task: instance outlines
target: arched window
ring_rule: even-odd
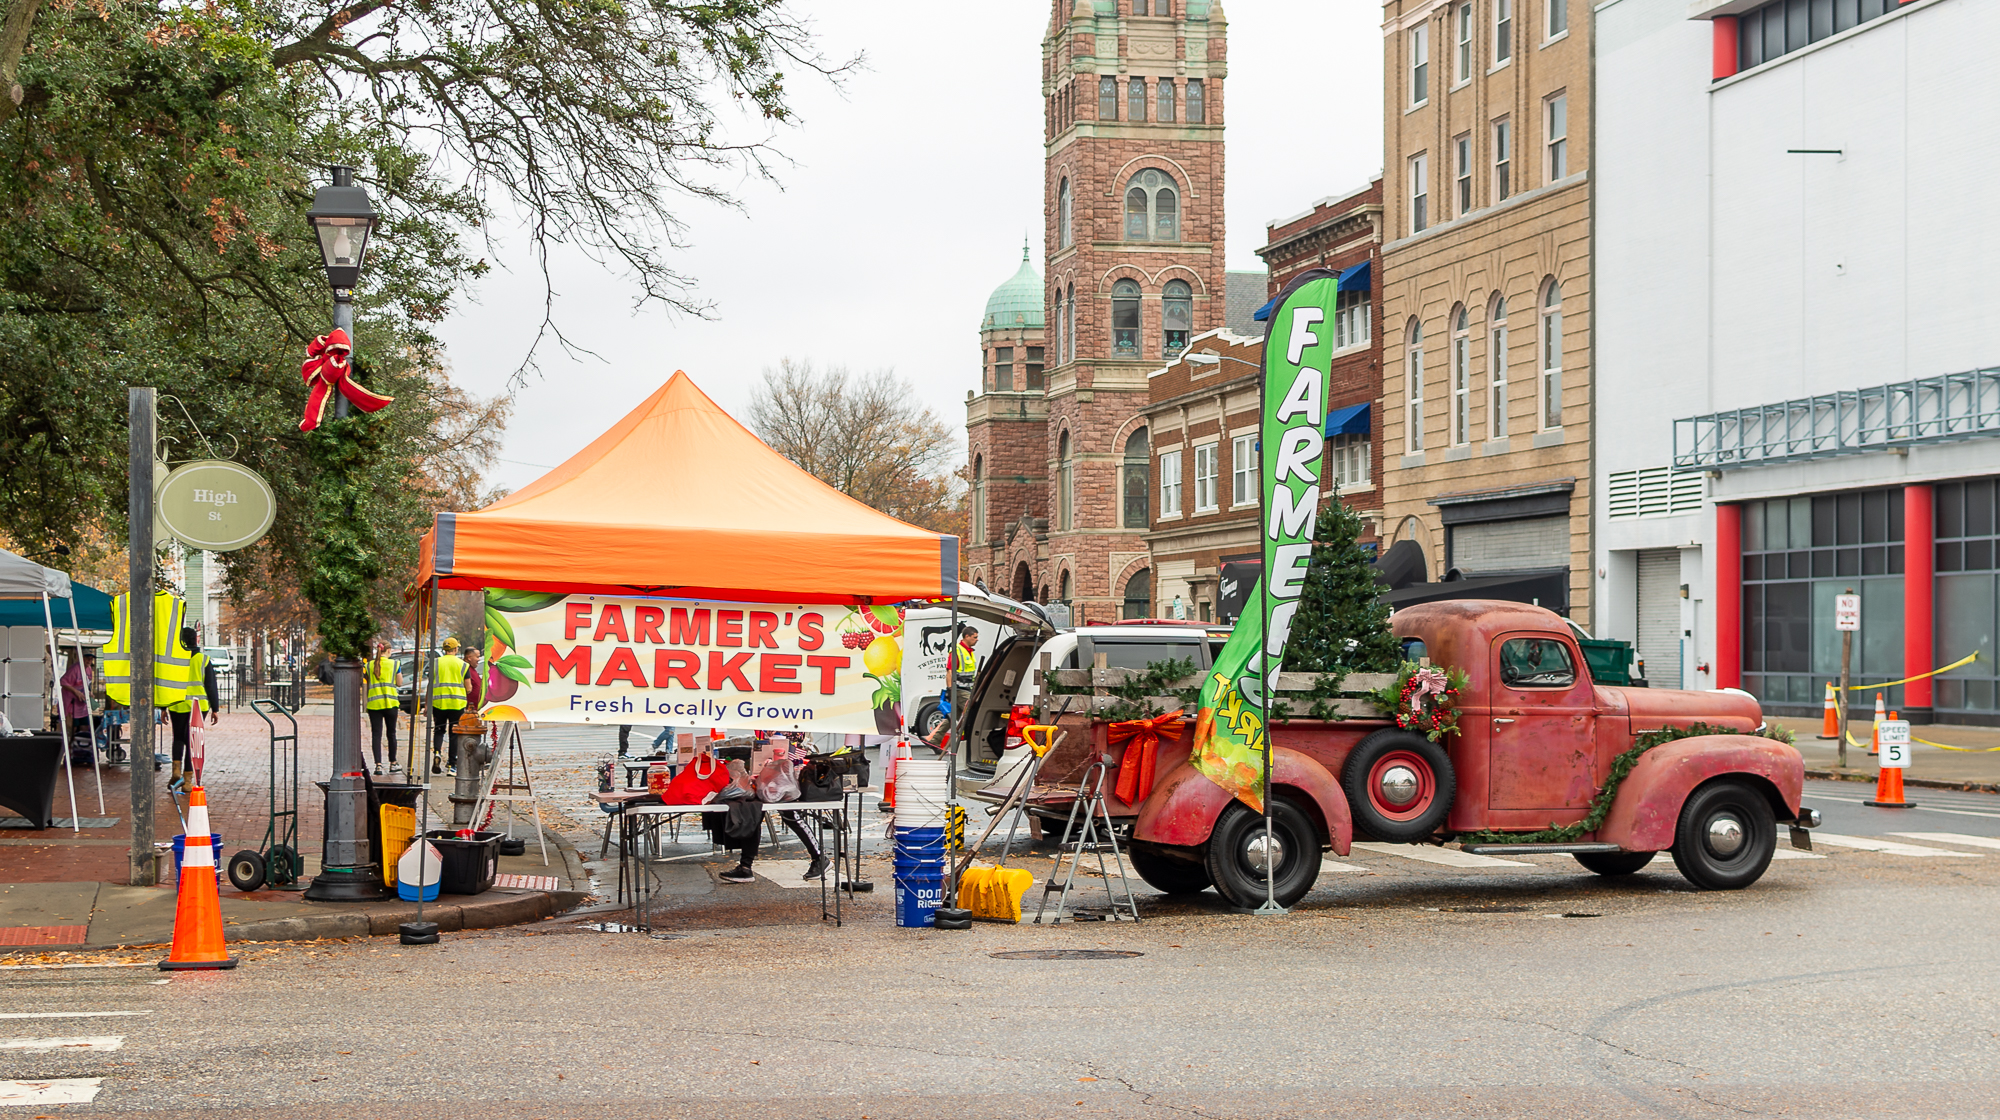
[[[1026,563],[1022,562],[1017,565],[1013,582],[1013,597],[1021,601],[1027,601],[1034,598],[1034,590],[1031,572]]]
[[[1122,526],[1129,529],[1144,529],[1149,527],[1150,471],[1149,431],[1142,426],[1127,440],[1122,467]]]
[[[1126,619],[1148,618],[1152,616],[1152,583],[1150,569],[1141,569],[1130,577],[1125,585],[1122,617]]]
[[[1068,319],[1064,334],[1068,349],[1066,358],[1073,361],[1076,357],[1076,339],[1078,311],[1074,285],[1070,284],[1067,290]]]
[[[1065,530],[1074,528],[1074,469],[1071,436],[1065,430],[1059,438],[1058,461],[1058,476],[1059,528]]]
[[[1058,601],[1067,606],[1071,603],[1074,594],[1072,579],[1072,573],[1066,567],[1061,574]]]
[[[1558,283],[1552,279],[1547,282],[1543,297],[1540,320],[1540,368],[1541,427],[1545,430],[1560,428],[1562,424],[1562,332],[1561,291]]]
[[[970,531],[973,543],[983,543],[987,538],[985,521],[986,507],[984,489],[983,456],[975,456],[971,467],[971,518]]]
[[[1412,453],[1423,451],[1423,390],[1424,378],[1421,324],[1413,317],[1406,330],[1406,451]]]
[[[1451,442],[1455,445],[1469,444],[1471,437],[1470,421],[1472,385],[1468,312],[1461,304],[1454,309],[1452,320],[1451,349],[1452,383],[1452,421]]]
[[[1058,231],[1060,248],[1067,248],[1073,244],[1072,221],[1072,199],[1069,181],[1065,176],[1060,182],[1058,193]]]
[[[1065,303],[1063,289],[1058,285],[1054,297],[1054,312],[1052,323],[1054,338],[1054,351],[1057,365],[1063,361],[1065,332],[1064,327]]]
[[[1172,357],[1186,349],[1192,326],[1192,290],[1189,284],[1180,280],[1168,281],[1164,288],[1162,304],[1163,316],[1163,356]]]
[[[1507,304],[1504,297],[1496,297],[1489,318],[1489,382],[1488,401],[1490,438],[1495,440],[1504,439],[1508,434],[1508,415],[1510,404],[1507,377],[1508,344],[1507,339]]]
[[[1129,279],[1122,279],[1113,284],[1112,320],[1114,351],[1122,355],[1137,355],[1139,351],[1140,311],[1140,288],[1137,282]]]
[[[1129,241],[1155,240],[1160,241],[1176,241],[1180,240],[1178,193],[1174,180],[1167,174],[1155,169],[1145,169],[1134,176],[1128,185],[1125,203],[1125,239]]]

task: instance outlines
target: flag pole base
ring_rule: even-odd
[[[1255,916],[1283,916],[1289,914],[1289,909],[1279,905],[1272,901],[1267,901],[1251,912]]]

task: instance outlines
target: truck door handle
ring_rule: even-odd
[[[1511,718],[1494,718],[1494,724],[1511,724],[1515,722],[1515,720]]]

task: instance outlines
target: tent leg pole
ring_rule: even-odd
[[[45,589],[41,597],[44,609],[46,632],[50,654],[50,676],[56,695],[64,770],[72,813],[73,833],[80,833],[80,810],[76,798],[73,767],[70,756],[70,729],[66,703],[61,696],[61,676],[58,672],[59,651],[48,594]]]
[[[93,773],[100,807],[100,817],[108,814],[104,799],[98,745],[99,723],[95,709],[92,685],[87,666],[84,661],[80,626],[75,608],[75,595],[74,590],[68,604],[72,620],[72,630],[76,638],[74,646],[84,691],[86,718],[90,735]]]

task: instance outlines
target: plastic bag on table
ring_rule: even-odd
[[[754,784],[759,799],[768,803],[773,803],[800,800],[802,791],[791,760],[783,756],[773,758],[758,772]]]

